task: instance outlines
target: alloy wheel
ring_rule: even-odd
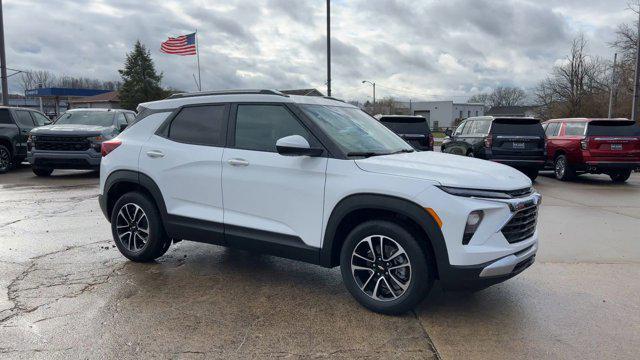
[[[118,213],[116,224],[116,228],[118,239],[123,246],[130,251],[135,252],[141,251],[147,243],[149,238],[149,224],[147,216],[141,207],[133,203],[128,203],[121,207]]]
[[[354,248],[351,258],[351,269],[353,277],[358,287],[368,296],[379,301],[389,301],[397,299],[404,294],[410,285],[412,268],[408,255],[400,244],[394,240],[384,235],[372,235],[361,240]]]
[[[564,176],[566,171],[566,166],[565,161],[561,158],[556,161],[555,168],[556,177],[561,180]]]
[[[4,147],[0,147],[0,171],[3,171],[8,169],[11,164],[11,158],[9,153]]]

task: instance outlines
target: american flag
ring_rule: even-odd
[[[161,43],[161,52],[183,56],[192,55],[196,55],[197,51],[196,47],[195,32],[190,34],[184,35],[173,38],[169,37],[167,41]]]

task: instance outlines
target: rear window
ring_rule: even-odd
[[[427,122],[425,118],[407,117],[381,117],[380,122],[388,128],[396,133],[403,134],[422,134],[429,133],[429,128]]]
[[[640,127],[636,123],[629,121],[593,121],[589,123],[587,130],[587,136],[640,136]]]
[[[529,120],[517,119],[499,119],[494,121],[491,130],[492,133],[498,135],[508,135],[531,136],[537,136],[544,137],[544,131],[539,121],[534,119]]]

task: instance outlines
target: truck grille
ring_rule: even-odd
[[[87,138],[81,137],[57,136],[45,136],[41,135],[36,137],[35,144],[35,149],[39,150],[60,151],[84,151],[89,149],[91,144]]]
[[[501,230],[507,241],[512,244],[522,241],[531,237],[535,233],[538,210],[538,206],[535,205],[528,208],[516,212],[512,218]]]

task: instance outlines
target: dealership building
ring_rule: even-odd
[[[485,108],[483,104],[479,103],[456,103],[452,101],[420,101],[416,102],[407,103],[410,109],[410,114],[424,116],[428,121],[431,128],[435,130],[450,129],[455,127],[463,120],[469,117],[478,116],[483,116]]]

